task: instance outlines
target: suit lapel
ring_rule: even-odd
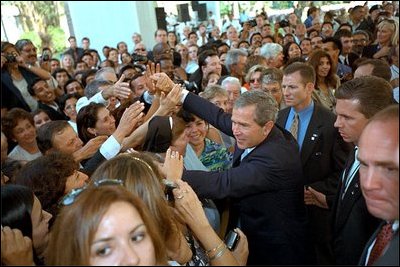
[[[283,128],[285,128],[286,122],[287,121],[290,110],[290,107],[289,107],[287,108],[286,108],[282,110],[277,114],[279,114],[277,120],[276,119],[276,124],[277,124]]]
[[[337,224],[338,228],[342,227],[345,223],[347,220],[348,216],[349,216],[353,206],[356,202],[362,195],[362,194],[359,181],[359,173],[358,170],[350,184],[344,197],[342,201],[341,196],[339,196],[339,206],[340,210],[338,214],[337,215]],[[344,184],[341,185],[344,186]]]
[[[236,146],[235,145],[235,150],[234,152],[233,159],[232,163],[233,162],[232,166],[235,167],[239,165],[240,163],[240,158],[242,154],[244,151],[244,150],[239,148]]]

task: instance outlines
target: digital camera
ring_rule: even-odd
[[[12,54],[6,54],[6,56],[5,56],[7,60],[8,63],[13,63],[17,62],[16,57],[16,55]]]
[[[230,230],[228,234],[226,236],[224,241],[228,249],[232,251],[233,250],[236,248],[238,242],[240,237],[239,234],[232,230]]]
[[[173,189],[178,188],[178,186],[175,182],[165,179],[162,180],[162,181],[165,186],[165,190],[164,191],[167,201],[172,202],[174,201]]]

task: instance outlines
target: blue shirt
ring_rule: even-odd
[[[302,146],[309,123],[311,119],[314,107],[314,103],[312,100],[310,105],[299,112],[298,111],[299,117],[298,131],[298,135],[297,142],[298,142],[300,151],[301,151]],[[289,131],[293,121],[296,112],[292,106],[289,113],[288,118],[285,125],[285,129]]]

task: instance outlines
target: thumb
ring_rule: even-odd
[[[314,195],[316,195],[320,193],[311,187],[307,187],[309,188],[307,190]]]
[[[121,83],[125,80],[125,76],[123,73],[120,78],[117,82],[117,83]]]

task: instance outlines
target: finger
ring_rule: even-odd
[[[123,73],[120,78],[116,83],[117,84],[123,83],[124,79],[125,81],[125,76]]]
[[[159,63],[157,63],[155,73],[160,73],[161,72],[161,68]]]

